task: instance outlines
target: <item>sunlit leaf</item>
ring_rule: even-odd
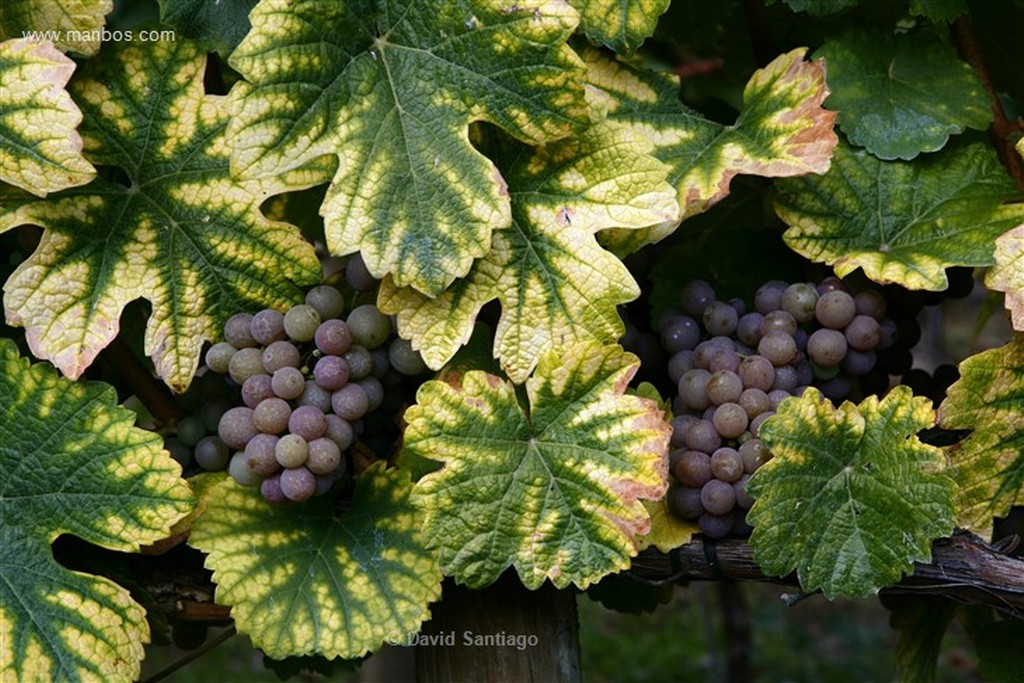
[[[269,306],[283,308],[302,298],[296,283],[310,284],[321,274],[313,249],[290,224],[269,222],[258,210],[269,188],[231,180],[228,174],[228,148],[223,137],[228,117],[221,98],[203,95],[202,77],[206,57],[190,42],[182,40],[158,43],[113,43],[76,73],[69,87],[86,116],[82,128],[86,155],[94,164],[120,167],[129,185],[101,178],[88,185],[54,194],[44,202],[12,191],[0,191],[0,232],[26,223],[46,227],[40,246],[6,282],[4,303],[8,323],[24,326],[33,353],[54,363],[69,377],[78,377],[118,332],[120,314],[128,303],[142,296],[153,306],[145,338],[145,350],[166,382],[179,392],[190,384],[205,340],[216,339],[225,320],[235,312]]]
[[[652,35],[660,17],[669,8],[670,0],[569,0],[570,4],[580,12],[580,29],[593,43],[606,46],[617,52],[631,52],[637,49],[644,40]]]
[[[986,274],[985,283],[988,289],[1005,292],[1004,304],[1011,316],[1012,325],[1015,330],[1024,330],[1024,224],[1015,227],[999,237],[995,240],[994,264]]]
[[[807,258],[831,265],[841,278],[861,267],[869,278],[880,283],[897,283],[911,289],[943,290],[948,286],[945,269],[951,266],[982,266],[992,264],[994,239],[1024,219],[1024,204],[1010,203],[1020,197],[993,149],[985,145],[949,146],[941,152],[909,162],[882,161],[862,149],[854,149],[844,144],[837,147],[831,170],[824,176],[780,180],[776,211],[790,227],[783,237],[789,246]]]
[[[51,43],[22,39],[0,42],[0,89],[4,94],[0,101],[0,179],[40,196],[55,191],[87,182],[95,175],[95,170],[82,155],[82,140],[75,128],[82,119],[81,113],[64,87],[75,68],[74,62],[55,49]]]
[[[29,365],[10,340],[0,339],[0,488],[0,681],[132,680],[138,676],[149,632],[143,608],[132,599],[127,590],[108,579],[67,570],[55,561],[50,545],[60,534],[70,534],[109,549],[132,552],[167,535],[172,524],[191,510],[192,496],[178,466],[163,449],[160,436],[134,427],[134,412],[117,406],[114,388],[100,383],[74,383],[59,376],[49,364]]]
[[[316,498],[300,505],[284,508],[270,507],[256,489],[242,488],[229,479],[209,490],[204,513],[193,525],[189,543],[209,554],[206,563],[213,571],[217,603],[229,605],[239,631],[248,635],[256,646],[273,658],[317,653],[328,658],[355,658],[379,648],[385,641],[400,642],[407,634],[417,632],[430,613],[428,604],[440,597],[442,579],[435,552],[425,549],[420,514],[409,502],[411,486],[408,474],[376,462],[359,476],[351,506],[339,513],[330,497]]]
[[[416,403],[406,411],[405,448],[419,456],[444,463],[443,469],[423,476],[414,487],[413,500],[426,514],[425,531],[429,544],[439,548],[444,573],[474,588],[490,584],[509,566],[514,566],[525,586],[536,589],[548,578],[559,589],[572,583],[581,588],[627,566],[638,550],[636,536],[649,531],[649,517],[641,501],[660,498],[666,489],[668,428],[655,401],[622,394],[639,365],[635,357],[617,348],[583,344],[561,355],[546,353],[526,387],[527,407],[518,403],[514,384],[476,370],[463,374],[460,386],[434,380],[420,387]]]
[[[340,162],[322,208],[328,247],[337,256],[360,250],[369,270],[379,278],[390,272],[399,286],[411,286],[431,296],[440,293],[490,248],[492,231],[510,224],[508,200],[496,168],[468,140],[468,123],[487,120],[531,145],[577,133],[588,121],[579,59],[565,43],[577,25],[578,15],[566,2],[534,0],[510,4],[491,0],[425,0],[394,9],[368,0],[346,3],[323,0],[263,0],[250,16],[253,29],[232,55],[231,64],[249,80],[233,90],[238,109],[231,125],[233,172],[245,177],[271,177],[326,154],[337,156]]]
[[[94,55],[99,51],[103,37],[102,32],[105,22],[104,17],[113,9],[113,0],[3,0],[0,4],[0,41],[24,37],[26,32],[34,32],[39,39],[53,42],[60,51],[70,51],[89,56]]]
[[[939,449],[920,442],[915,433],[934,423],[930,400],[913,396],[909,388],[901,384],[882,399],[870,395],[858,406],[847,402],[836,408],[810,387],[801,398],[789,398],[780,405],[778,413],[763,424],[759,433],[774,457],[753,475],[747,489],[756,500],[747,517],[754,530],[750,540],[758,564],[767,574],[784,575],[795,570],[805,592],[820,588],[827,597],[867,595],[895,582],[912,569],[913,561],[930,561],[932,540],[952,533],[954,482],[944,471],[945,458]]]

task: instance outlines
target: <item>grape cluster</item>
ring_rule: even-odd
[[[387,402],[388,390],[403,376],[418,376],[428,369],[407,340],[394,337],[392,320],[371,304],[356,305],[343,320],[345,296],[332,285],[320,285],[308,291],[304,304],[294,306],[284,313],[271,309],[233,315],[224,326],[224,340],[210,347],[205,356],[206,365],[214,372],[228,375],[240,388],[242,405],[227,408],[217,420],[217,437],[204,437],[224,448],[206,455],[203,438],[196,442],[195,458],[202,465],[227,466],[230,474],[241,486],[259,486],[264,498],[274,504],[303,501],[327,491],[346,471],[346,454],[361,435],[367,416]],[[177,430],[181,440],[183,419]]]
[[[858,381],[874,373],[883,377],[888,387],[888,374],[878,368],[878,353],[894,346],[897,325],[886,316],[886,300],[878,290],[868,289],[854,294],[842,280],[830,276],[817,284],[770,281],[757,290],[751,312],[741,300],[719,301],[711,285],[701,280],[690,281],[681,289],[681,309],[663,314],[658,325],[662,347],[670,354],[668,373],[678,392],[673,403],[673,430],[670,469],[678,484],[670,491],[669,504],[678,516],[697,521],[704,535],[715,538],[750,531],[744,516],[753,502],[745,489],[750,476],[772,456],[757,432],[785,398],[800,394],[811,384],[836,403],[865,388]]]

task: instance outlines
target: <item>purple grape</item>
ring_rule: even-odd
[[[229,370],[230,361],[237,350],[234,346],[226,342],[219,342],[208,349],[205,355],[205,364],[213,371],[219,374],[226,374]]]
[[[699,517],[698,524],[702,534],[710,538],[716,539],[725,537],[732,531],[735,521],[735,514],[731,511],[723,515],[714,515],[706,512]]]
[[[713,420],[713,424],[716,430],[723,438],[730,439],[735,439],[742,435],[747,428],[749,420],[745,410],[739,404],[730,402],[719,405],[715,411]]]
[[[253,419],[254,424],[259,431],[268,434],[280,434],[286,430],[292,409],[286,400],[276,397],[270,397],[258,404],[254,410]]]
[[[871,317],[862,315],[857,315],[844,330],[845,337],[850,347],[859,351],[867,351],[872,350],[878,346],[882,338],[882,331],[878,321]]]
[[[712,478],[710,464],[710,456],[706,453],[694,450],[685,450],[677,457],[673,473],[677,480],[688,486],[700,488]]]
[[[280,483],[280,472],[273,474],[261,482],[260,487],[261,494],[266,501],[273,505],[284,505],[291,501],[283,494]]]
[[[271,342],[262,352],[262,363],[267,373],[271,374],[284,367],[288,367],[299,368],[301,363],[301,357],[298,349],[292,342],[285,340]]]
[[[337,415],[332,413],[325,415],[326,430],[325,428],[325,436],[335,442],[341,451],[348,449],[352,444],[355,438],[353,429],[350,423]]]
[[[313,375],[315,383],[322,388],[332,392],[338,390],[348,383],[350,374],[348,365],[344,359],[338,356],[328,355],[319,359],[313,369]]]
[[[253,421],[253,409],[246,407],[234,407],[223,413],[218,426],[218,437],[229,447],[235,449],[244,449],[246,444],[258,433]]]
[[[711,479],[701,488],[701,501],[702,505],[707,512],[717,515],[723,515],[731,511],[735,505],[736,500],[734,490],[731,484],[717,479]]]
[[[255,408],[261,402],[266,399],[274,396],[271,384],[271,377],[266,374],[257,374],[250,377],[243,382],[241,389],[241,396],[244,404],[251,408]]]
[[[738,315],[736,309],[726,303],[719,301],[714,301],[705,308],[702,315],[703,324],[708,333],[715,336],[720,336],[730,335],[735,331],[738,321]]]
[[[342,295],[335,287],[328,285],[319,285],[310,289],[307,293],[305,299],[305,303],[315,309],[323,321],[324,320],[340,317],[344,309],[344,299]]]
[[[680,292],[680,298],[684,312],[688,315],[695,317],[701,316],[706,308],[715,300],[716,296],[714,290],[708,282],[701,280],[691,280],[684,285]]]
[[[280,466],[275,456],[275,449],[279,441],[278,437],[267,434],[257,434],[247,444],[244,451],[246,465],[254,472],[262,477],[269,476],[278,470]]]
[[[692,426],[688,431],[685,438],[685,443],[687,447],[693,450],[698,450],[707,453],[713,452],[722,445],[720,435],[711,421],[707,420],[700,420]]]
[[[372,357],[370,351],[364,347],[354,343],[349,350],[342,356],[348,365],[350,372],[350,380],[360,380],[370,375],[372,371],[373,365]]]
[[[308,442],[308,455],[305,466],[315,475],[325,475],[334,471],[339,465],[341,461],[341,452],[337,444],[329,438],[319,438]]]
[[[285,339],[285,334],[283,322],[283,314],[278,311],[271,309],[264,309],[253,316],[250,326],[250,330],[252,338],[261,345],[266,346],[276,341]]]
[[[357,291],[364,292],[372,291],[377,286],[378,282],[369,271],[361,254],[357,252],[348,259],[345,268],[345,278],[348,285]]]
[[[725,403],[738,401],[743,389],[743,383],[738,373],[726,370],[711,373],[706,385],[706,394],[709,401],[716,406]]]
[[[761,313],[755,312],[744,314],[737,322],[736,335],[741,342],[751,347],[755,347],[763,334],[765,317]]]
[[[817,290],[813,285],[806,283],[794,283],[785,289],[780,300],[781,308],[791,314],[798,324],[808,323],[814,319],[816,306],[819,296]]]
[[[707,395],[707,387],[712,375],[707,370],[696,368],[685,372],[678,384],[678,393],[687,407],[693,410],[704,410],[710,402]]]
[[[767,358],[759,355],[752,355],[742,360],[738,368],[737,373],[744,387],[758,389],[766,392],[770,390],[775,380],[775,368]]]
[[[856,314],[856,305],[853,297],[843,291],[836,290],[827,293],[819,298],[815,308],[815,316],[819,323],[824,327],[836,330],[840,330],[846,327]]]
[[[325,354],[335,355],[339,356],[344,354],[352,347],[352,334],[344,320],[330,319],[322,322],[315,332],[315,344],[318,350]]]
[[[321,410],[313,406],[299,406],[293,410],[289,418],[288,425],[289,432],[300,436],[308,442],[324,435],[326,428],[325,415]]]
[[[291,433],[283,436],[276,443],[273,455],[276,464],[288,469],[301,466],[307,461],[308,455],[308,443],[304,438],[297,434]]]
[[[359,419],[366,413],[369,407],[369,399],[364,389],[357,384],[351,383],[332,394],[332,406],[334,413],[343,418],[350,421]]]
[[[312,497],[316,490],[316,478],[306,467],[299,467],[292,469],[287,469],[281,472],[280,482],[282,493],[289,499],[296,502],[301,502],[307,500]]]
[[[848,346],[846,337],[843,332],[833,329],[822,328],[815,331],[808,339],[807,352],[812,362],[822,367],[837,367],[846,355]]]
[[[701,339],[701,332],[697,322],[688,316],[679,315],[670,319],[668,325],[662,329],[660,337],[662,346],[667,352],[672,353],[694,349]]]
[[[676,486],[670,491],[668,502],[670,507],[675,514],[685,519],[696,519],[705,512],[700,501],[701,489],[682,486]]]
[[[250,326],[253,315],[246,313],[237,313],[229,318],[224,326],[225,340],[235,348],[239,349],[258,346],[256,342],[251,335]]]
[[[743,460],[736,449],[728,447],[723,447],[718,449],[711,455],[710,462],[710,468],[714,477],[720,480],[731,483],[737,481],[743,476],[744,470],[744,465]]]
[[[684,373],[693,368],[692,361],[693,351],[681,351],[672,355],[668,363],[667,369],[668,375],[673,384],[677,384]]]
[[[784,282],[779,280],[773,280],[762,285],[755,293],[755,309],[764,316],[772,311],[780,309],[782,295],[788,285]]]
[[[305,379],[301,371],[296,368],[290,367],[283,367],[274,372],[272,378],[272,387],[275,394],[282,399],[290,400],[298,398],[303,392],[305,388]]]

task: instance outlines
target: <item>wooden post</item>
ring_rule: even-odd
[[[432,618],[415,639],[416,648],[417,682],[422,683],[460,683],[464,681],[504,683],[508,681],[546,683],[579,683],[581,679],[580,655],[575,594],[573,590],[557,590],[547,583],[534,592],[526,589],[513,572],[506,572],[497,582],[481,590],[471,590],[447,580],[444,586],[442,601],[432,607]]]

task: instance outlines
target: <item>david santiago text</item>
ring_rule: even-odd
[[[462,631],[460,640],[456,631],[444,631],[434,634],[426,634],[412,633],[398,639],[388,641],[389,644],[406,647],[417,646],[441,646],[454,647],[457,643],[464,646],[485,647],[497,647],[514,648],[518,650],[524,650],[538,645],[539,639],[536,635],[516,634],[501,632],[490,634],[478,634],[471,631]]]

